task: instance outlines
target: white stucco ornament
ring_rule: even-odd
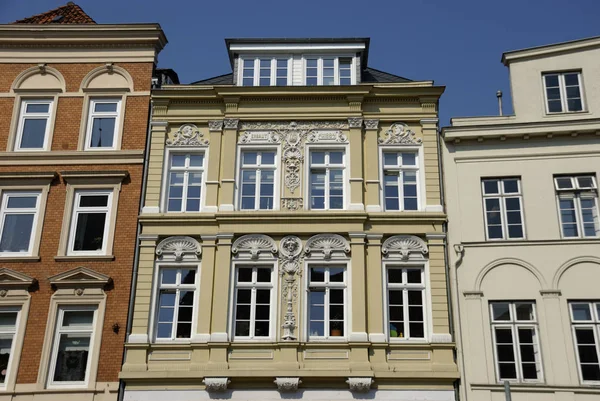
[[[232,252],[234,255],[242,253],[249,253],[250,257],[254,260],[258,259],[261,253],[270,253],[274,256],[277,252],[277,245],[271,237],[261,234],[248,234],[250,235],[245,235],[237,239],[232,246]]]
[[[349,386],[350,391],[355,392],[359,392],[364,393],[369,391],[374,380],[370,377],[353,377],[347,379],[346,382]]]
[[[421,238],[410,235],[397,235],[389,238],[382,244],[382,254],[388,258],[396,258],[406,262],[413,254],[421,258],[428,254],[428,248],[426,243]]]
[[[296,392],[298,389],[300,383],[302,383],[299,377],[277,377],[274,381],[278,388],[278,391],[283,392]]]
[[[201,246],[194,238],[187,236],[173,236],[167,238],[158,244],[156,251],[156,255],[160,258],[171,256],[176,261],[181,261],[187,255],[192,255],[198,258],[201,254]]]
[[[421,138],[416,138],[414,132],[408,128],[408,125],[398,122],[391,125],[389,129],[385,133],[385,137],[377,139],[380,145],[419,145],[423,142]]]
[[[227,390],[227,387],[230,381],[227,377],[220,377],[210,378],[208,377],[202,380],[205,385],[206,392],[212,393],[219,392],[223,392]]]

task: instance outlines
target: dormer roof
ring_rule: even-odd
[[[67,4],[46,12],[13,22],[13,24],[97,24],[88,14],[86,14],[80,6],[72,2],[68,2]]]

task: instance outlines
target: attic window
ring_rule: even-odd
[[[54,17],[51,21],[51,23],[58,23],[64,19],[64,15],[58,15]]]

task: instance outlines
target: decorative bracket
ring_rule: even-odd
[[[278,391],[283,392],[296,392],[298,389],[300,383],[302,383],[299,377],[277,377],[274,381],[278,388]]]
[[[227,387],[230,381],[227,377],[206,377],[203,381],[206,391],[210,393],[223,392],[227,390]]]
[[[369,391],[374,380],[370,377],[351,377],[346,380],[346,382],[349,386],[350,392],[356,392],[365,393]]]

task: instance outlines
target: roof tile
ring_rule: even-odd
[[[69,2],[65,5],[46,12],[13,22],[13,24],[96,24],[96,22],[88,15],[84,12],[80,6],[72,2]]]

